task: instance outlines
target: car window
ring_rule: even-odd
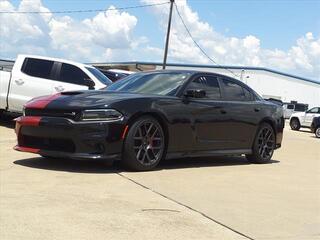
[[[191,89],[198,89],[205,90],[206,94],[206,98],[218,100],[219,99],[221,99],[221,93],[217,77],[213,76],[200,76],[191,82],[188,86],[186,90]]]
[[[308,110],[308,105],[302,104],[295,104],[294,107],[294,111],[305,112],[306,112],[307,108]]]
[[[107,77],[109,76],[104,75],[101,71],[93,67],[86,67],[87,70],[96,77],[99,81],[105,85],[107,85],[107,86],[112,84],[112,81]]]
[[[226,93],[226,98],[227,100],[238,101],[247,101],[252,100],[252,96],[250,92],[249,91],[233,81],[224,78],[223,80],[222,78],[222,85],[224,89],[225,95]]]
[[[144,72],[146,73],[141,72],[139,73],[132,74],[126,77],[115,82],[105,89],[109,91],[130,92],[145,94],[155,94],[160,95],[175,96],[178,91],[189,78],[192,74],[188,72],[156,72],[152,73]]]
[[[317,108],[313,108],[308,111],[306,112],[309,113],[319,113],[319,109]]]
[[[115,75],[109,72],[103,71],[105,72],[102,72],[105,76],[109,78],[112,82],[114,82],[118,80]]]
[[[253,94],[248,90],[249,89],[243,88],[245,98],[244,99],[245,101],[249,101],[253,100],[254,96],[253,98]]]
[[[22,72],[31,76],[36,77],[48,79],[52,79],[51,76],[51,71],[54,63],[53,61],[38,59],[30,58],[26,58],[23,65],[21,70]]]
[[[86,79],[90,79],[86,73],[85,73],[79,68],[70,64],[62,63],[61,69],[60,72],[60,81],[62,81],[68,83],[75,84],[84,85],[84,80]]]
[[[289,104],[288,106],[287,104],[287,109],[294,109],[294,105],[293,104]]]

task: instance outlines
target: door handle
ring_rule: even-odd
[[[23,85],[24,83],[25,82],[21,79],[16,79],[15,82],[17,85]]]
[[[260,108],[254,108],[255,113],[256,112],[259,112],[260,110]]]
[[[226,114],[227,112],[223,109],[220,110],[221,114]]]
[[[65,90],[64,89],[62,86],[56,86],[55,89],[57,92],[61,92]]]

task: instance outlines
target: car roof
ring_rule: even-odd
[[[209,74],[214,74],[216,73],[208,72],[193,70],[180,70],[176,69],[168,70],[164,69],[166,70],[152,70],[137,72],[138,73],[187,73],[194,74],[198,73]]]
[[[243,82],[233,77],[227,75],[223,75],[223,74],[206,71],[192,70],[186,70],[172,69],[168,70],[164,69],[166,70],[152,70],[137,72],[138,73],[165,73],[163,72],[172,73],[188,73],[193,75],[198,74],[207,74],[224,77],[228,78],[241,83],[242,85],[246,85]]]

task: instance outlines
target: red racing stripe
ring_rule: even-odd
[[[27,116],[21,116],[23,117],[16,118],[15,121],[16,121],[15,130],[17,137],[18,145],[14,147],[15,150],[20,151],[28,152],[33,153],[37,153],[41,150],[22,146],[24,145],[23,135],[21,133],[21,127],[24,126],[39,126],[41,119],[41,117]]]
[[[24,152],[37,153],[41,150],[39,149],[32,148],[28,147],[26,147],[18,146],[18,145],[14,147],[14,150],[20,151]]]
[[[58,93],[50,96],[45,96],[36,98],[26,103],[25,107],[28,108],[38,109],[42,109],[46,107],[49,103],[56,99],[60,97],[61,95],[62,94]]]
[[[41,117],[33,116],[21,116],[23,117],[19,117],[13,120],[17,121],[16,122],[16,127],[17,125],[24,126],[38,126],[41,120]]]
[[[28,116],[22,116],[17,118],[13,120],[16,121],[15,130],[16,134],[19,140],[20,130],[22,126],[38,126],[40,124],[41,118],[42,117]]]
[[[128,129],[128,125],[126,125],[124,129],[122,134],[121,139],[125,139],[125,137],[127,133]]]

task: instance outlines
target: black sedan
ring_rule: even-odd
[[[35,99],[26,104],[23,116],[16,120],[16,131],[18,139],[18,144],[15,150],[36,153],[46,157],[63,157],[77,159],[88,159],[121,160],[124,165],[134,170],[151,170],[163,159],[200,156],[231,155],[240,155],[245,154],[248,160],[255,163],[266,163],[271,160],[274,150],[281,146],[284,123],[282,107],[263,99],[248,86],[237,80],[226,76],[210,73],[194,71],[156,71],[136,73],[114,83],[104,90],[96,91],[82,91],[66,92],[55,95]]]

